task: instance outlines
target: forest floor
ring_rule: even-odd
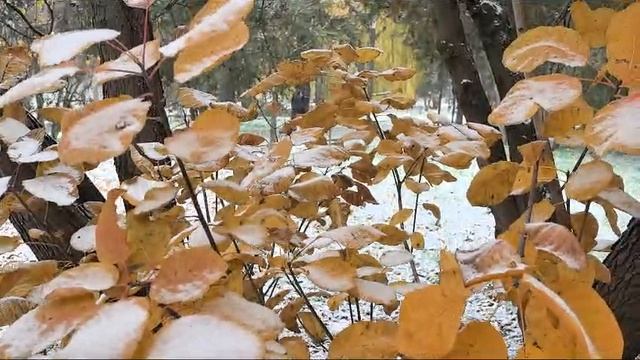
[[[446,248],[452,251],[475,248],[494,237],[494,222],[488,208],[470,206],[466,198],[466,190],[477,169],[476,165],[467,170],[449,169],[458,181],[437,186],[420,195],[416,230],[425,235],[425,249],[415,251],[414,258],[423,284],[438,283],[438,258],[440,249]],[[471,295],[467,304],[463,321],[490,321],[501,331],[508,345],[510,357],[514,357],[521,343],[521,336],[514,307],[511,303],[500,300],[501,290],[488,285]],[[378,203],[354,209],[348,224],[364,224],[385,223],[397,210],[397,196],[392,178],[388,177],[385,181],[369,188]],[[348,306],[344,303],[334,312],[330,312],[323,297],[314,297],[310,300],[323,319],[327,319],[328,328],[334,335],[350,324],[352,316],[357,319],[359,314],[362,319],[393,319],[398,317],[398,310],[387,316],[379,305],[373,308],[373,316],[369,306]],[[633,158],[612,153],[605,158],[614,165],[615,171],[625,179],[626,191],[636,198],[640,197],[640,168],[633,165]],[[119,185],[113,162],[109,161],[86,173],[103,193]],[[611,229],[601,208],[595,205],[594,214],[601,224],[598,236],[598,249],[604,248],[618,238]],[[564,171],[572,168],[580,153],[581,149],[559,148],[554,152],[557,169]],[[26,245],[21,245],[16,251],[0,255],[0,263],[14,261],[33,260],[33,256]],[[408,264],[395,267],[388,275],[390,281],[412,281],[411,271]],[[326,350],[323,344],[314,342],[306,335],[314,358],[326,357]],[[425,202],[438,204],[442,217],[439,225],[435,217],[420,205]],[[414,208],[415,194],[405,190],[402,195],[405,208]],[[15,234],[12,225],[8,222],[0,227],[0,235]],[[628,215],[620,213],[618,224],[623,231],[629,219]],[[371,245],[366,251],[377,253],[383,251],[382,246]],[[307,235],[312,236],[323,230],[318,227],[311,226]],[[317,290],[302,278],[302,287],[310,291]],[[292,288],[283,280],[275,291]],[[277,311],[295,294],[292,290],[282,304],[276,307]],[[573,212],[583,210],[582,205],[576,203],[571,206]],[[187,203],[187,215],[195,215],[194,208]],[[211,208],[213,196],[209,196]],[[406,224],[411,228],[411,219]],[[564,182],[564,175],[559,178]]]

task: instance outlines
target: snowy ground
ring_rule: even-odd
[[[466,190],[477,169],[474,165],[472,169],[462,171],[451,169],[452,174],[458,178],[457,182],[441,184],[420,195],[419,204],[430,202],[437,204],[441,208],[442,218],[440,225],[436,225],[436,219],[419,205],[416,230],[424,234],[426,242],[425,250],[415,251],[415,259],[422,282],[429,283],[438,283],[438,250],[444,247],[453,251],[465,248],[474,248],[493,237],[494,220],[487,208],[472,207],[465,198]],[[490,320],[502,333],[507,341],[510,357],[514,356],[521,342],[521,336],[516,320],[514,307],[509,303],[497,300],[499,291],[489,286],[476,293],[469,299],[463,321],[478,320]],[[390,177],[381,183],[370,188],[379,205],[371,205],[354,209],[348,224],[366,224],[387,222],[393,213],[397,211],[397,200],[392,178]],[[605,158],[613,164],[615,169],[625,180],[627,191],[636,198],[640,197],[640,169],[633,166],[634,158],[615,154]],[[335,312],[329,312],[324,298],[312,298],[312,303],[324,319],[328,319],[328,327],[334,335],[351,323],[348,305],[344,304]],[[119,185],[112,162],[105,162],[87,174],[103,193]],[[557,167],[561,170],[571,169],[580,153],[579,149],[560,149],[555,152]],[[602,247],[606,245],[617,238],[610,229],[602,211],[597,205],[592,208],[602,225],[598,236]],[[24,244],[16,251],[0,256],[0,262],[33,258],[32,254]],[[403,265],[394,268],[389,277],[391,281],[411,279],[411,272],[408,265]],[[308,338],[314,357],[326,357],[326,350],[319,344],[315,344]],[[404,206],[412,209],[416,195],[405,190],[403,194]],[[389,316],[385,315],[381,307],[377,305],[374,309],[374,319],[396,318],[397,311]],[[16,233],[8,221],[0,229],[0,235]],[[264,126],[257,124],[246,124],[243,131],[264,130]],[[619,227],[624,230],[629,218],[626,214],[620,214]],[[363,319],[370,317],[370,308],[362,303],[361,314]],[[382,252],[382,246],[372,246],[367,250],[374,253]],[[289,286],[283,278],[277,290],[284,289]],[[314,289],[309,283],[302,279],[304,289]],[[572,204],[572,212],[582,209],[579,204]],[[193,207],[189,207],[186,215],[195,215]],[[321,230],[311,227],[310,234]],[[213,195],[208,198],[212,207]],[[293,291],[287,297],[294,297]],[[411,226],[410,220],[406,225]]]

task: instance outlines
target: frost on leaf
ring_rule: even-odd
[[[460,250],[456,252],[455,256],[460,265],[465,284],[467,286],[498,279],[521,275],[525,269],[525,266],[516,252],[514,247],[502,240],[492,240],[474,250]]]
[[[96,240],[95,235],[96,225],[88,225],[79,229],[71,236],[70,241],[70,245],[76,250],[83,252],[90,252],[95,250],[95,246]]]
[[[22,184],[25,189],[33,195],[44,200],[55,203],[60,206],[68,206],[75,202],[78,198],[77,181],[72,177],[65,174],[52,174],[22,181]]]
[[[324,168],[337,165],[349,158],[349,154],[341,147],[333,145],[321,145],[298,153],[294,153],[292,157],[295,165],[299,167],[320,167]]]
[[[541,108],[548,111],[555,111],[563,109],[573,103],[582,93],[582,86],[579,79],[563,74],[551,74],[533,77],[520,81],[513,86],[502,101],[492,112],[489,116],[488,121],[493,125],[514,125],[526,122]]]
[[[189,163],[197,164],[218,161],[228,154],[233,148],[236,143],[239,133],[239,119],[224,110],[218,109],[209,109],[199,115],[190,128],[174,133],[174,135],[165,139],[165,146],[170,153]]]
[[[141,64],[144,64],[144,69],[146,70],[152,67],[160,60],[161,56],[159,49],[160,40],[155,40],[139,45],[121,54],[117,59],[103,63],[95,69],[93,81],[97,85],[113,80],[130,76],[134,73],[140,74],[142,71]],[[144,51],[144,60],[143,58]]]
[[[385,252],[380,256],[379,260],[381,264],[385,266],[390,267],[396,266],[408,263],[413,259],[413,255],[408,251],[404,249],[400,249],[396,250],[390,250]]]
[[[47,68],[17,84],[5,92],[0,98],[0,107],[4,107],[8,104],[16,102],[30,96],[41,93],[54,91],[64,86],[65,82],[61,78],[74,75],[80,69],[72,65],[61,65],[55,67]]]
[[[571,268],[577,270],[584,269],[586,265],[586,255],[576,237],[573,233],[563,226],[555,223],[532,223],[525,225],[525,231],[527,235],[527,241],[529,241],[538,249],[554,255],[563,261]]]
[[[398,350],[397,351],[396,339],[398,331],[398,326],[395,322],[387,321],[377,321],[373,322],[365,321],[360,321],[349,326],[336,335],[331,344],[329,350],[328,358],[335,359],[396,359]]]
[[[239,22],[230,27],[227,31],[214,34],[204,38],[199,42],[192,45],[181,51],[174,64],[174,76],[176,81],[180,83],[186,82],[204,72],[214,68],[223,62],[235,52],[241,49],[249,39],[249,30],[247,26],[244,22]]]
[[[216,102],[216,97],[208,93],[195,89],[184,87],[178,88],[178,100],[183,107],[192,108],[198,108],[209,107],[211,103]]]
[[[503,64],[510,70],[516,72],[530,72],[540,65],[547,61],[573,66],[582,66],[586,64],[589,56],[589,46],[584,41],[577,31],[561,26],[541,26],[527,31],[522,34],[505,49],[503,56]]]
[[[0,119],[0,140],[6,144],[10,145],[16,142],[20,138],[26,135],[30,132],[29,128],[21,122],[15,119],[11,118]]]
[[[608,187],[614,179],[613,167],[607,162],[600,160],[594,160],[580,165],[576,171],[570,176],[565,186],[567,197],[580,201],[585,201],[593,199],[603,190]]]
[[[79,325],[91,317],[98,310],[93,294],[83,291],[79,291],[54,297],[38,307],[24,315],[10,326],[2,335],[0,339],[0,353],[7,358],[25,358],[43,350],[64,337],[72,331]]]
[[[323,233],[318,236],[318,242],[322,239],[327,239],[334,241],[347,248],[352,249],[360,249],[374,242],[381,240],[386,234],[372,226],[364,225],[354,225],[352,226],[346,226],[331,230]]]
[[[148,358],[242,358],[255,359],[262,358],[264,353],[264,344],[257,334],[236,323],[222,319],[216,316],[199,314],[186,316],[171,322],[163,327],[155,336],[147,355]]]
[[[355,288],[349,291],[352,296],[375,304],[380,304],[388,306],[397,305],[398,303],[395,290],[391,287],[385,284],[379,282],[360,279],[355,279]]]
[[[72,58],[92,45],[96,43],[115,39],[120,34],[118,31],[107,29],[90,29],[88,30],[82,30],[65,32],[51,35],[37,39],[31,45],[31,50],[38,54],[38,60],[41,67],[55,65]]]
[[[640,155],[640,119],[636,116],[640,109],[640,94],[634,94],[624,98],[610,103],[598,111],[592,121],[587,127],[585,136],[587,144],[595,150],[598,155],[602,155],[607,152],[612,151],[616,151],[634,155]]]
[[[78,328],[66,346],[61,350],[55,353],[55,358],[131,358],[139,341],[142,337],[149,314],[148,309],[149,305],[146,298],[136,297],[132,297],[102,306],[94,316]]]
[[[62,125],[62,137],[59,147],[59,154],[61,161],[70,165],[80,164],[84,162],[94,164],[98,163],[123,153],[127,150],[134,137],[145,125],[147,113],[152,103],[138,99],[133,99],[128,96],[121,96],[93,102],[80,109],[69,113],[64,117]]]
[[[65,271],[61,273],[53,279],[47,283],[42,285],[38,294],[43,298],[58,289],[73,288],[81,288],[92,291],[97,291],[109,289],[116,284],[119,278],[119,273],[116,267],[112,265],[100,263],[86,263]]]
[[[202,297],[206,292],[211,284],[222,278],[227,269],[227,265],[221,257],[210,248],[206,247],[198,247],[194,248],[177,250],[160,264],[160,270],[158,274],[151,285],[150,296],[155,302],[166,304],[196,300]]]
[[[187,32],[178,38],[160,49],[161,53],[168,57],[173,57],[186,48],[192,46],[196,46],[199,42],[212,37],[218,34],[223,34],[229,31],[232,27],[243,19],[251,10],[253,6],[253,0],[209,0],[192,19]]]

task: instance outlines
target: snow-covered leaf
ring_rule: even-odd
[[[61,78],[73,75],[80,70],[78,67],[71,65],[61,65],[59,66],[47,68],[17,84],[4,93],[0,98],[0,107],[3,107],[11,103],[16,102],[32,95],[47,92],[54,91],[64,86],[65,82]]]
[[[38,54],[38,60],[41,67],[55,65],[72,58],[92,45],[99,42],[113,40],[120,34],[118,31],[107,29],[90,29],[86,30],[81,30],[65,32],[51,35],[40,38],[34,41],[31,45],[31,50]]]
[[[595,150],[597,154],[601,155],[610,151],[617,151],[633,155],[640,155],[640,120],[636,115],[640,109],[640,92],[610,103],[598,111],[592,121],[587,127],[585,136],[587,144]]]
[[[72,177],[65,174],[50,174],[22,181],[23,187],[33,195],[39,198],[55,203],[60,206],[66,206],[70,205],[78,199],[79,195],[78,196],[77,181]]]

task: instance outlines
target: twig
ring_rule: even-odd
[[[355,322],[352,305],[351,302],[351,298],[349,295],[347,299],[350,316],[350,319],[352,324],[355,323]]]
[[[328,338],[333,341],[333,336],[318,314],[301,287],[293,270],[291,264],[287,264],[291,277],[291,279],[286,275],[286,271],[284,272],[296,292],[302,297],[310,311],[318,321],[321,325]]]
[[[525,212],[525,225],[531,222],[532,215],[533,203],[534,203],[536,192],[538,173],[540,159],[537,159],[533,166],[532,172],[532,176],[529,193],[527,208]],[[520,236],[518,247],[518,252],[521,257],[524,257],[526,241],[526,230]]]
[[[359,300],[359,298],[354,298],[357,313],[358,321],[360,321],[362,320],[361,315]]]
[[[373,322],[374,320],[374,304],[372,301],[370,304],[370,321]]]
[[[420,193],[416,193],[413,215],[412,232],[416,231],[417,218],[417,214],[419,199]],[[422,174],[424,167],[425,159],[423,158],[420,169],[418,183],[420,183],[422,179]]]
[[[50,17],[50,22],[49,29],[48,33],[50,34],[53,32],[54,26],[54,12],[52,7],[48,0],[43,0],[44,3],[48,10]]]
[[[199,220],[201,224],[209,242],[214,251],[220,254],[220,252],[211,233],[210,229],[202,211],[199,204],[192,185],[187,173],[186,169],[182,160],[176,157],[176,161],[179,167],[188,189],[189,190],[191,199],[196,211]]]
[[[580,230],[578,234],[578,243],[582,242],[581,241],[581,238],[584,232],[586,225],[587,216],[589,212],[591,201],[587,201],[585,205],[583,221],[582,222]]]
[[[560,190],[563,191],[568,181],[569,177],[575,173],[583,161],[586,156],[588,152],[588,147],[585,147],[581,153],[574,166],[570,173],[567,176],[567,182],[566,182],[561,186]]]
[[[45,34],[34,27],[32,23],[28,20],[25,14],[17,7],[13,4],[8,2],[7,0],[3,0],[3,2],[17,14],[33,32],[40,36],[44,36]]]

